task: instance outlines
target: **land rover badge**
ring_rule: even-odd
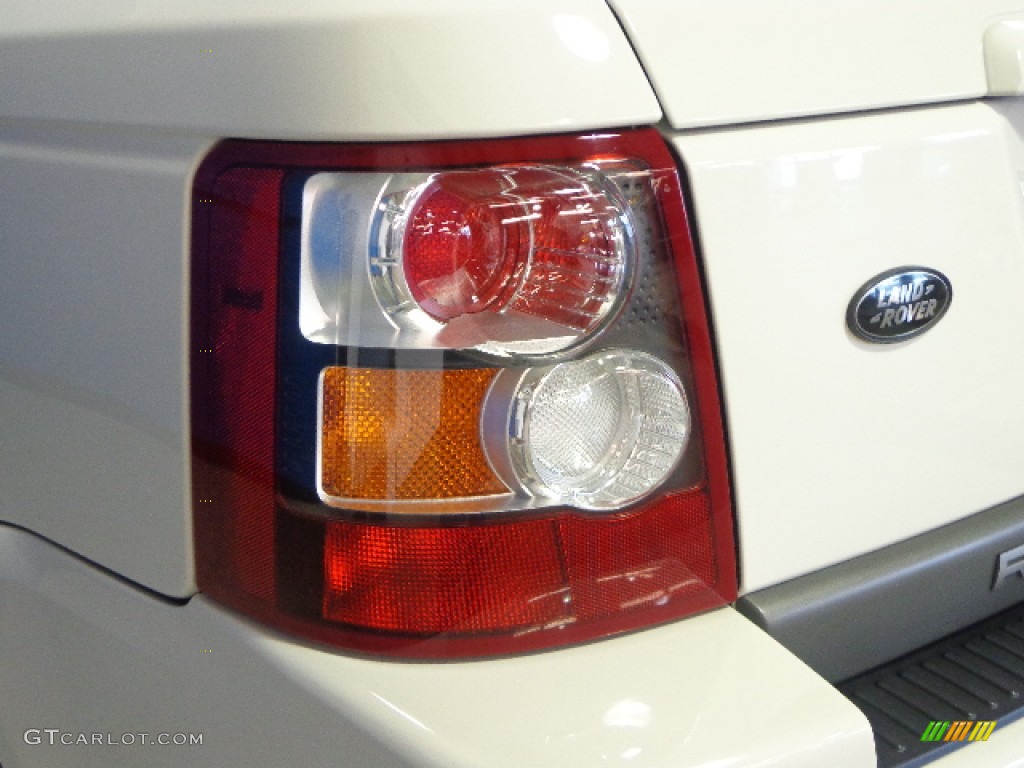
[[[936,324],[947,311],[952,299],[952,287],[946,276],[934,269],[916,266],[907,266],[887,271],[871,279],[858,290],[848,306],[847,323],[851,331],[862,340],[877,343],[892,343],[904,341],[924,333]]]

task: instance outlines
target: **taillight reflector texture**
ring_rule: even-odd
[[[353,368],[334,366],[325,369],[322,376],[321,455],[321,495],[339,506],[373,500],[427,502],[508,493],[506,486],[496,477],[484,455],[480,437],[480,413],[484,396],[497,371],[493,369],[471,369],[436,371]]]
[[[672,369],[658,358],[635,350],[611,349],[570,361],[535,369],[503,371],[490,392],[486,407],[490,417],[485,439],[491,461],[512,488],[589,510],[618,509],[645,496],[664,482],[681,460],[689,438],[690,413],[683,386]]]
[[[582,641],[669,621],[735,598],[735,566],[724,445],[703,299],[673,160],[655,130],[585,136],[420,144],[324,145],[225,142],[212,152],[197,174],[194,199],[193,414],[195,533],[199,586],[212,599],[283,630],[341,648],[415,658],[504,654]]]
[[[683,494],[664,498],[642,514],[602,522],[575,517],[463,528],[399,528],[359,524],[327,525],[325,556],[324,616],[340,621],[410,636],[424,634],[485,638],[501,631],[523,636],[555,632],[573,640],[585,637],[587,623],[615,624],[624,611],[656,618],[664,604],[685,602],[693,609],[709,608],[721,601],[706,586],[718,579],[704,496]],[[690,550],[679,549],[689,541]]]

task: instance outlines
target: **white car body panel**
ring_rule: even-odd
[[[995,96],[1011,96],[1024,94],[1024,13],[993,23],[986,31],[984,39],[985,62],[988,82],[988,94]]]
[[[31,3],[0,1],[0,100],[5,118],[72,121],[234,137],[352,140],[421,139],[511,135],[646,124],[660,120],[661,108],[615,17],[602,0],[487,2],[388,0],[373,3],[308,0],[283,4],[266,0],[187,0],[180,2]]]
[[[913,536],[1024,493],[1024,359],[1002,351],[1009,342],[1024,337],[1024,320],[1015,297],[1024,281],[1024,214],[1018,181],[1024,149],[1010,125],[990,106],[966,105],[680,136],[674,141],[689,170],[716,331],[733,463],[743,591],[755,590]],[[947,274],[955,289],[950,310],[928,334],[896,346],[858,341],[846,328],[844,311],[860,285],[889,268],[922,264]]]
[[[183,596],[195,591],[191,549],[191,503],[187,391],[188,323],[186,204],[192,169],[211,144],[209,139],[0,121],[0,230],[4,234],[3,293],[0,310],[0,403],[5,439],[0,441],[0,519],[35,531],[131,579],[168,595]]]
[[[433,766],[440,768],[583,768],[596,765],[646,766],[650,768],[705,768],[729,753],[738,757],[728,765],[784,765],[796,768],[867,768],[875,761],[870,729],[862,714],[835,690],[729,607],[687,621],[587,646],[508,659],[444,664],[399,664],[337,655],[273,635],[197,597],[183,607],[160,602],[29,535],[0,525],[0,658],[18,657],[19,664],[0,664],[0,686],[7,700],[18,702],[15,716],[0,718],[0,748],[14,757],[14,768],[108,767],[117,760],[143,759],[148,766],[343,765],[348,767]],[[203,733],[202,746],[73,746],[24,743],[25,730],[49,728],[68,732]],[[82,707],[78,692],[88,692],[90,706]]]
[[[651,77],[670,124],[678,129],[977,98],[989,92],[982,42],[990,25],[1024,11],[1022,0],[902,0],[898,4],[885,0],[771,0],[611,0]]]

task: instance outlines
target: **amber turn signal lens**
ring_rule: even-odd
[[[507,488],[493,473],[484,454],[479,435],[480,412],[487,389],[496,372],[492,369],[454,370],[395,370],[331,367],[324,370],[321,383],[320,495],[337,505],[349,500],[423,501],[488,496],[509,492]]]

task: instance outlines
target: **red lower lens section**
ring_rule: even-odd
[[[334,521],[325,526],[322,618],[357,630],[392,633],[425,639],[444,634],[480,640],[487,635],[494,652],[511,652],[525,645],[553,645],[597,622],[609,622],[619,631],[664,621],[725,602],[708,585],[717,583],[710,511],[704,493],[696,491],[667,496],[637,513],[615,519],[589,519],[574,517],[459,527],[395,527]]]
[[[536,639],[550,645],[575,624],[609,621],[624,630],[671,618],[725,602],[709,586],[717,583],[710,510],[701,492],[669,496],[642,511],[622,518],[600,520],[575,517],[460,527],[397,527],[336,521],[325,525],[323,618],[350,628],[423,637],[451,633],[464,637],[499,633],[544,634]],[[496,639],[497,650],[514,650],[520,644],[510,637],[507,642]]]
[[[717,566],[733,542],[717,540],[706,494],[701,490],[665,496],[637,512],[617,518],[590,519],[568,515],[515,522],[429,527],[345,521],[278,508],[273,558],[248,563],[272,563],[274,598],[239,589],[246,575],[240,563],[222,563],[216,571],[203,570],[203,591],[211,598],[286,632],[349,651],[403,658],[446,658],[506,655],[563,646],[650,627],[725,605],[735,597],[735,582]]]
[[[505,655],[577,643],[659,624],[723,605],[736,596],[732,574],[719,566],[733,544],[716,537],[712,511],[704,488],[665,495],[635,511],[615,517],[587,518],[555,510],[546,518],[505,522],[475,521],[462,524],[402,525],[334,519],[281,505],[276,512],[276,593],[273,602],[211,586],[208,592],[218,600],[277,627],[312,640],[358,652],[409,658],[436,658]]]
[[[565,618],[556,525],[545,521],[515,525],[450,528],[401,528],[336,522],[325,527],[323,618],[354,627],[421,636],[448,632],[475,633],[527,629]]]
[[[715,543],[708,498],[702,490],[668,495],[646,505],[643,511],[623,518],[606,520],[571,517],[561,523],[565,544],[567,581],[573,588],[575,618],[580,621],[606,620],[637,613],[656,621],[658,616],[679,616],[725,602],[712,589],[721,584],[715,561]]]

